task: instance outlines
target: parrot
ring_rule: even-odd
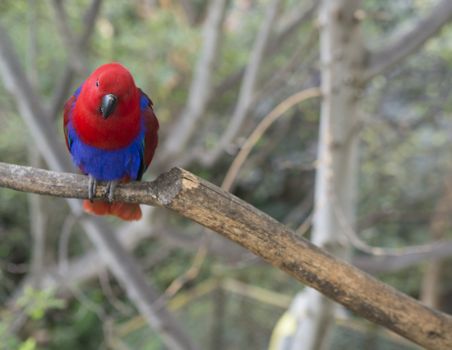
[[[127,68],[118,62],[113,62],[102,65],[93,71],[89,77],[80,85],[64,105],[64,133],[67,147],[72,157],[73,163],[79,168],[81,172],[89,177],[88,188],[88,200],[83,201],[84,212],[97,215],[112,215],[127,221],[139,220],[142,216],[140,205],[114,201],[114,190],[117,184],[140,180],[151,162],[158,143],[158,135],[159,123],[153,109],[153,102],[140,88],[136,87],[133,77]],[[98,180],[107,182],[106,198],[101,200],[93,200]]]

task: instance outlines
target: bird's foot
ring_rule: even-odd
[[[88,198],[92,204],[96,190],[97,184],[97,180],[91,175],[89,175],[88,192]]]
[[[116,180],[108,182],[106,190],[106,195],[108,199],[109,202],[112,203],[114,198],[114,191],[119,181]]]

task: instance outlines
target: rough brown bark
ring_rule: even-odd
[[[342,304],[359,315],[383,326],[429,349],[452,349],[452,317],[431,309],[387,285],[346,263],[333,257],[302,238],[297,238],[290,229],[240,199],[210,183],[182,169],[175,168],[159,177],[154,181],[119,185],[115,193],[115,198],[122,201],[166,207],[221,234],[243,246],[289,274],[301,282],[311,286],[330,298]],[[64,173],[59,173],[28,167],[0,163],[0,186],[22,191],[46,194],[62,197],[87,198],[88,179],[84,176]],[[105,193],[106,185],[100,184],[96,193],[98,197]]]

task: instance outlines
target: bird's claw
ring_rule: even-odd
[[[114,198],[114,191],[118,183],[118,181],[109,181],[107,185],[106,192],[107,198],[110,203],[112,203]]]
[[[88,198],[92,204],[96,190],[97,184],[97,180],[91,175],[89,175],[88,192]]]

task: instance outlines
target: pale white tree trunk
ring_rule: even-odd
[[[323,98],[321,110],[320,132],[315,194],[315,210],[312,237],[314,243],[343,258],[348,258],[349,251],[344,232],[354,228],[357,179],[358,150],[357,146],[359,123],[359,98],[362,88],[371,78],[388,70],[422,47],[425,42],[439,33],[441,29],[452,19],[452,2],[448,0],[441,0],[408,31],[401,34],[397,31],[386,40],[384,45],[373,51],[366,50],[360,32],[359,18],[361,14],[359,10],[360,0],[322,0],[319,12],[322,88]],[[297,322],[297,329],[293,338],[290,330],[274,348],[278,350],[299,349],[329,349],[329,332],[335,309],[333,304],[311,289],[307,289],[298,294],[285,316]]]
[[[320,30],[321,82],[323,98],[321,108],[319,144],[316,176],[315,199],[312,240],[315,244],[342,258],[348,258],[350,250],[344,232],[347,227],[353,227],[355,219],[355,201],[357,185],[357,164],[358,104],[361,87],[359,80],[363,62],[364,52],[356,13],[360,0],[323,0],[319,15]],[[291,349],[329,349],[329,338],[335,307],[332,302],[313,290],[307,290],[302,294],[307,300],[302,315],[298,318],[299,324]]]

